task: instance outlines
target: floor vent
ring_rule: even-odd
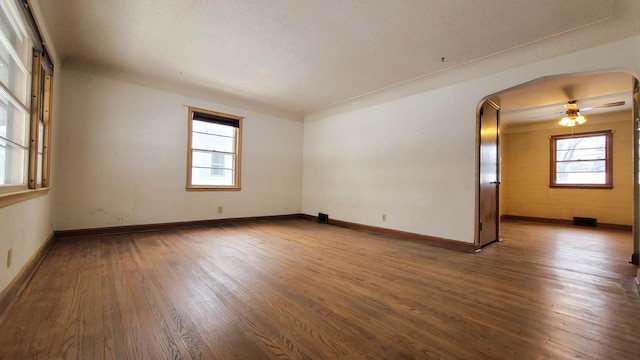
[[[318,222],[321,223],[327,224],[329,221],[329,215],[327,214],[322,213],[318,213]]]
[[[597,227],[597,219],[595,218],[581,217],[573,217],[573,224],[579,226],[593,227]]]

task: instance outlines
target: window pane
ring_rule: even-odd
[[[25,183],[25,174],[27,155],[27,150],[19,148],[1,139],[0,140],[0,185],[19,185]]]
[[[606,162],[602,160],[600,161],[587,161],[565,162],[556,164],[556,184],[606,184]]]
[[[0,11],[0,28],[8,41],[15,50],[17,54],[22,61],[25,67],[29,68],[29,62],[28,60],[30,56],[29,51],[31,42],[28,36],[25,35],[25,30],[20,20],[16,20],[17,13],[17,9],[13,6],[13,2],[9,1],[0,1],[0,6],[3,11]]]
[[[192,135],[192,148],[194,149],[209,150],[221,152],[227,152],[231,153],[235,152],[235,139],[230,137],[197,133],[194,132]]]
[[[223,154],[193,150],[192,153],[192,167],[220,168],[233,169],[234,167],[234,154]]]
[[[598,161],[584,161],[568,162],[556,163],[556,172],[559,173],[596,172],[606,172],[606,164],[604,160]]]
[[[581,149],[567,150],[557,151],[556,156],[557,161],[585,160],[606,159],[606,148],[590,148],[588,149]]]
[[[221,175],[212,175],[212,168],[192,168],[192,185],[215,185],[230,186],[234,185],[234,170],[223,170]]]
[[[558,139],[556,142],[556,148],[558,151],[563,150],[586,149],[591,148],[604,148],[606,145],[606,135],[595,135],[597,136],[581,137],[572,138],[564,139]]]
[[[556,183],[559,184],[592,184],[590,185],[606,184],[606,172],[602,172],[598,173],[556,173]]]
[[[0,137],[16,143],[24,147],[28,146],[28,140],[27,136],[28,132],[28,121],[27,114],[22,112],[21,110],[16,107],[4,96],[0,93]]]
[[[27,98],[28,74],[24,72],[22,68],[18,66],[14,59],[10,54],[8,50],[2,42],[0,42],[0,80],[25,106],[28,105]]]
[[[195,132],[201,132],[211,134],[224,136],[231,137],[235,137],[236,133],[236,128],[229,126],[217,124],[210,123],[196,120],[193,120],[192,129]]]

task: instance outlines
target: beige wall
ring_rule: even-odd
[[[588,116],[588,122],[574,129],[575,133],[603,130],[613,130],[613,178],[614,186],[613,190],[597,189],[569,189],[549,188],[550,154],[549,136],[570,133],[570,129],[559,126],[554,121],[548,129],[528,129],[522,132],[516,128],[502,135],[503,156],[501,214],[571,220],[573,216],[594,217],[601,223],[632,225],[633,209],[632,140],[632,123],[630,110],[606,115],[596,115]]]

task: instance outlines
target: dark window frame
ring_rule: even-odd
[[[613,189],[613,130],[603,130],[602,131],[584,132],[585,133],[554,135],[550,137],[550,175],[549,188],[555,188],[589,189]],[[557,141],[560,140],[575,138],[580,138],[593,137],[596,136],[605,136],[605,158],[603,159],[605,162],[605,184],[580,184],[576,183],[568,184],[558,184],[557,182],[556,169],[558,160],[556,158],[556,149]]]

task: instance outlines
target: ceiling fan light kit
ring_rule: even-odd
[[[579,112],[575,109],[567,109],[566,114],[566,116],[562,118],[559,124],[563,126],[573,127],[577,125],[583,124],[587,121],[585,117],[579,114]]]
[[[570,100],[564,104],[564,112],[565,116],[560,120],[559,125],[563,126],[572,127],[583,124],[588,120],[579,112],[584,111],[590,111],[600,109],[605,109],[623,106],[627,103],[624,100],[611,102],[584,107],[580,109],[577,104],[577,100]],[[527,118],[530,120],[544,118],[551,120],[563,113],[561,110],[557,112],[544,114],[534,116]]]

